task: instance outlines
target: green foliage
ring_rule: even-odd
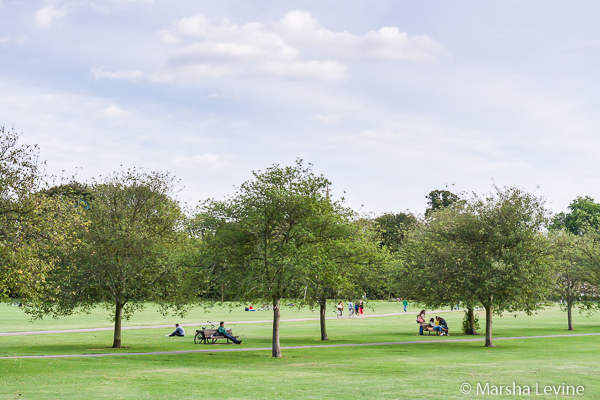
[[[273,305],[274,317],[273,355],[280,358],[278,321],[281,299],[286,298],[314,304],[326,297],[349,291],[352,287],[352,276],[356,276],[361,266],[372,263],[377,250],[369,229],[354,222],[354,213],[338,201],[331,201],[328,195],[329,182],[325,177],[313,174],[310,163],[306,168],[299,159],[294,167],[282,167],[275,165],[263,171],[253,172],[254,178],[242,184],[233,197],[223,200],[209,200],[205,202],[196,217],[195,230],[201,232],[202,242],[199,257],[207,274],[222,293],[222,298],[253,302],[266,302]]]
[[[380,237],[380,247],[387,247],[392,252],[397,252],[408,231],[414,227],[418,222],[417,218],[408,212],[395,214],[391,213],[387,213],[375,218],[375,228]]]
[[[491,313],[498,314],[506,310],[523,310],[529,313],[538,308],[540,303],[545,300],[555,277],[548,259],[548,241],[542,233],[548,216],[542,200],[517,188],[495,188],[494,192],[485,197],[474,197],[463,202],[455,202],[452,206],[437,212],[424,224],[410,234],[403,247],[404,267],[404,286],[410,297],[432,306],[460,301],[464,304],[482,304],[488,313],[486,344],[491,345]]]
[[[460,196],[451,192],[447,190],[435,190],[430,192],[427,196],[425,196],[428,200],[428,206],[425,213],[425,217],[430,217],[435,212],[444,209],[448,207],[454,203],[460,200]]]
[[[584,197],[578,197],[570,203],[568,208],[570,211],[566,213],[564,212],[560,212],[554,217],[550,226],[554,230],[564,229],[576,235],[582,235],[586,230],[597,231],[600,227],[600,203],[595,203],[593,198],[586,196]]]
[[[91,201],[93,198],[93,193],[91,189],[85,184],[80,182],[74,181],[70,181],[72,182],[51,187],[43,192],[52,197],[58,196],[62,196],[68,198],[76,200],[74,201],[81,200],[87,202]]]
[[[579,308],[580,312],[586,311],[588,315],[598,309],[599,294],[593,280],[589,265],[586,261],[586,247],[594,245],[587,238],[574,234],[569,231],[554,231],[550,237],[552,245],[552,259],[557,276],[556,283],[552,294],[554,298],[562,300],[560,308],[568,313],[568,329],[573,330],[571,312],[573,307]]]
[[[568,329],[572,330],[572,308],[577,307],[582,312],[592,313],[599,308],[598,301],[600,282],[600,253],[598,249],[600,226],[600,204],[596,203],[590,196],[578,197],[568,206],[569,212],[558,213],[553,219],[549,229],[555,233],[552,235],[554,263],[557,269],[557,283],[554,293],[556,297],[565,301],[561,305],[568,315]]]
[[[171,197],[175,183],[173,177],[168,174],[141,171],[133,169],[112,174],[100,181],[93,181],[90,187],[93,198],[88,210],[83,212],[89,223],[87,229],[80,231],[77,238],[82,244],[73,251],[65,251],[60,256],[61,264],[48,278],[45,295],[28,311],[38,318],[48,313],[55,316],[68,315],[77,311],[85,311],[98,304],[115,308],[115,347],[120,347],[121,318],[126,318],[143,307],[145,300],[161,301],[177,295],[179,278],[175,260],[185,238],[183,230],[183,217],[178,202]]]
[[[10,296],[34,297],[57,260],[55,256],[57,250],[77,246],[77,241],[74,237],[76,232],[83,224],[76,208],[59,196],[50,196],[43,191],[48,187],[43,172],[43,163],[39,161],[38,146],[18,145],[19,135],[13,130],[7,131],[2,127],[0,131],[0,299]]]

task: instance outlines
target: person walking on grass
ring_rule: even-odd
[[[219,327],[217,330],[218,334],[227,338],[230,340],[231,340],[236,344],[241,344],[242,342],[242,340],[238,340],[228,332],[224,326],[224,322],[220,322]]]
[[[405,298],[405,300],[403,302],[404,311],[405,313],[407,312],[408,302]]]
[[[363,315],[363,300],[360,300],[359,305],[359,315]]]
[[[184,337],[185,336],[185,332],[183,328],[178,324],[176,324],[176,329],[170,334],[164,336],[171,337],[176,336],[180,337]]]

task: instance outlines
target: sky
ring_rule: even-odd
[[[292,165],[298,157],[332,181],[332,193],[360,212],[376,214],[405,211],[424,212],[428,192],[448,187],[451,191],[486,193],[494,186],[515,186],[544,197],[552,211],[563,211],[576,196],[591,196],[600,202],[600,73],[600,3],[592,1],[464,1],[448,2],[392,0],[312,1],[97,0],[93,1],[31,0],[0,0],[0,125],[22,132],[21,143],[38,144],[50,172],[85,180],[121,169],[136,167],[173,172],[181,181],[179,197],[190,204],[208,198],[223,198],[258,171],[275,164]]]

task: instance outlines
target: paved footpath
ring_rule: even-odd
[[[75,333],[95,332],[104,331],[113,331],[115,327],[108,327],[104,328],[90,328],[80,329],[58,330],[30,331],[0,333],[0,336],[22,336],[31,335],[52,334]],[[158,329],[173,328],[174,324],[170,324],[168,325],[156,325],[134,326],[122,327],[122,330],[153,329]],[[378,317],[385,317],[405,315],[417,315],[419,312],[409,312],[405,313],[372,314],[354,317],[358,319]],[[272,319],[270,320],[260,320],[238,321],[234,322],[228,321],[227,325],[242,324],[272,323]],[[295,319],[281,319],[280,322],[318,321],[320,318],[297,318]],[[207,322],[202,323],[197,323],[179,324],[185,327],[206,326]],[[436,313],[451,312],[450,310],[435,310],[427,312],[430,314]],[[334,320],[339,319],[336,317],[328,317],[327,320]],[[349,319],[347,316],[343,319]]]
[[[213,349],[189,350],[174,351],[127,353],[109,353],[87,354],[55,355],[22,356],[4,357],[0,357],[0,360],[5,359],[44,359],[101,357],[112,356],[132,356],[155,355],[171,355],[197,353],[236,352],[261,351],[270,351],[272,347],[250,348],[245,348],[229,347],[231,348]],[[426,341],[425,340],[393,342],[367,343],[345,344],[317,345],[291,346],[281,347],[282,350],[317,348],[352,347],[363,346],[400,345],[413,344],[447,343],[484,341],[482,337],[474,339],[446,339]],[[562,337],[585,336],[600,336],[600,333],[588,333],[584,334],[570,334],[539,336],[530,336],[508,337],[494,338],[493,341],[502,340],[529,339],[557,338]]]

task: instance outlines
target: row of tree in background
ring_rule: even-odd
[[[550,300],[560,300],[568,314],[568,328],[572,330],[572,311],[575,306],[588,313],[597,309],[600,283],[600,205],[586,197],[572,201],[568,212],[551,215],[540,197],[516,188],[495,188],[486,196],[438,190],[427,195],[428,207],[424,215],[408,212],[375,217],[360,215],[329,195],[330,182],[299,159],[293,167],[274,166],[255,173],[230,196],[222,200],[208,199],[196,207],[185,207],[176,199],[177,182],[171,174],[136,169],[121,171],[84,183],[73,181],[57,185],[45,173],[36,146],[18,145],[16,132],[0,130],[0,298],[19,297],[32,317],[61,316],[87,311],[99,305],[113,311],[115,324],[113,347],[121,347],[121,322],[152,301],[160,305],[161,311],[182,314],[197,304],[263,302],[273,307],[273,357],[280,357],[279,324],[282,301],[319,309],[322,340],[327,340],[325,317],[327,300],[362,297],[388,299],[402,296],[434,308],[460,302],[466,307],[465,332],[475,335],[477,323],[475,309],[482,306],[486,312],[486,346],[492,346],[492,317],[506,311],[534,312]]]

